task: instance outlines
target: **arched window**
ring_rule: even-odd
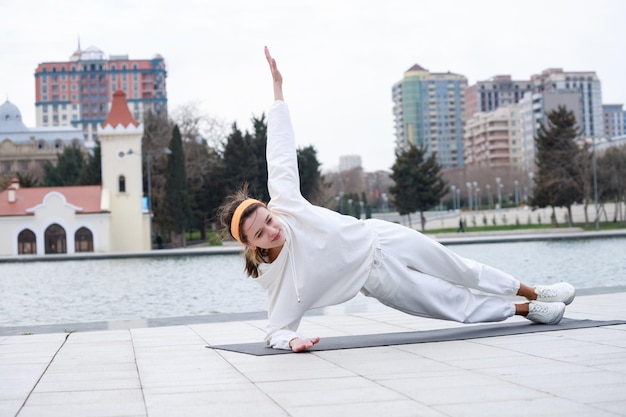
[[[94,252],[93,245],[93,235],[91,231],[85,227],[82,227],[76,231],[75,236],[75,252]]]
[[[60,225],[56,224],[52,224],[46,229],[44,238],[45,240],[45,254],[67,253],[66,242],[66,232]]]
[[[118,179],[118,189],[120,193],[125,193],[126,191],[126,183],[125,176],[121,175],[120,175]]]
[[[33,231],[28,229],[24,229],[19,233],[18,238],[18,254],[36,254],[37,250],[36,245],[36,237]]]

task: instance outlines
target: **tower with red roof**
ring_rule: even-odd
[[[108,200],[108,209],[112,214],[110,222],[110,234],[111,246],[118,251],[141,251],[150,249],[150,213],[143,209],[142,152],[141,141],[143,133],[143,126],[137,122],[129,110],[125,93],[118,89],[114,94],[111,108],[98,133],[101,146],[102,168],[102,185],[104,198]]]

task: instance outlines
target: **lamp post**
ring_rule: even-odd
[[[468,210],[471,211],[472,211],[472,195],[471,190],[472,184],[469,182],[467,182],[466,185],[468,192]]]
[[[452,207],[453,211],[456,211],[456,187],[455,185],[451,185],[452,204]]]
[[[514,182],[515,200],[515,204],[517,208],[519,205],[519,182],[520,181],[516,180]]]
[[[500,177],[496,177],[497,190],[498,200],[498,209],[500,209],[502,208],[501,195],[501,190],[503,186],[501,182],[501,178]]]
[[[488,203],[488,210],[491,210],[492,205],[492,201],[491,190],[490,184],[486,184],[485,186],[487,191]]]
[[[596,214],[595,221],[595,230],[598,231],[599,229],[599,222],[598,199],[597,175],[596,154],[596,146],[595,135],[592,138],[592,159],[593,167],[592,165],[593,172],[593,176],[594,198],[594,202]]]
[[[479,189],[478,184],[475,180],[473,183],[474,193],[474,205],[473,203],[474,209],[476,211],[480,209],[479,200],[479,194],[478,196]]]

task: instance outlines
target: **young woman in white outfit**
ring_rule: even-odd
[[[442,245],[416,231],[397,224],[378,220],[359,220],[309,203],[300,193],[296,148],[288,107],[283,99],[282,78],[275,61],[265,47],[265,54],[271,70],[275,100],[268,114],[267,164],[270,201],[267,205],[246,195],[245,189],[233,194],[220,209],[220,218],[224,229],[245,246],[246,272],[267,290],[269,299],[266,344],[274,348],[304,351],[320,341],[319,337],[306,337],[296,331],[306,310],[337,304],[353,298],[359,291],[391,307],[413,315],[469,323],[502,321],[514,315],[521,315],[536,323],[555,324],[561,320],[566,305],[572,302],[576,291],[571,285],[564,283],[548,286],[529,287],[505,272],[459,256]],[[506,296],[524,296],[529,302],[516,304]]]

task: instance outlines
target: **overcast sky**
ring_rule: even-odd
[[[394,139],[391,88],[415,62],[433,72],[453,72],[467,76],[470,85],[498,74],[510,74],[515,79],[527,79],[547,68],[560,67],[567,71],[596,71],[602,82],[604,104],[626,103],[626,35],[624,31],[626,0],[512,0],[508,1],[486,0],[297,0],[127,0],[0,0],[0,94],[18,106],[27,126],[35,127],[34,72],[39,62],[67,61],[80,42],[82,49],[95,45],[107,55],[128,54],[131,59],[146,59],[158,53],[165,57],[168,72],[167,89],[170,111],[185,103],[198,102],[203,112],[246,130],[251,130],[250,118],[266,112],[273,99],[269,72],[263,54],[263,46],[268,44],[283,74],[285,98],[290,105],[298,146],[314,145],[325,170],[337,168],[340,155],[360,154],[366,171],[390,168],[394,160]]]

